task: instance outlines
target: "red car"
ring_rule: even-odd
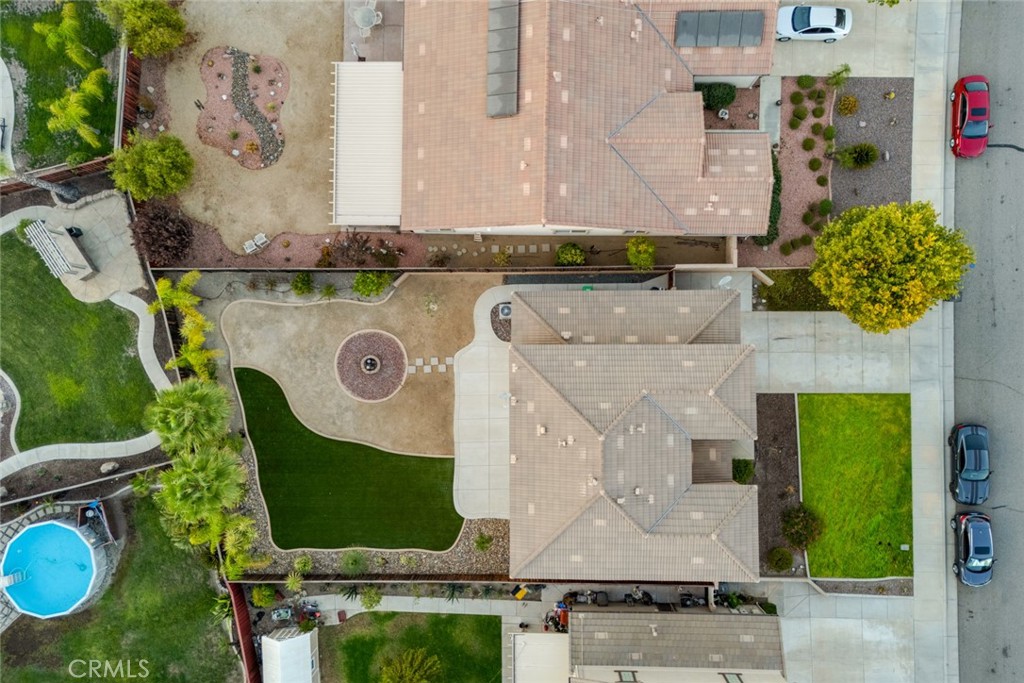
[[[956,83],[950,97],[952,104],[952,135],[949,144],[953,154],[958,157],[978,157],[985,151],[988,142],[990,101],[989,92],[989,81],[982,75],[973,75],[961,78]]]

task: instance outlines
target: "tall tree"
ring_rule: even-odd
[[[33,24],[33,30],[44,37],[48,48],[55,52],[63,52],[70,60],[83,69],[92,69],[98,63],[97,56],[82,42],[81,23],[78,14],[78,4],[74,2],[66,2],[62,5],[59,19],[54,22],[37,22]]]
[[[179,11],[165,0],[99,0],[98,7],[112,26],[122,32],[124,43],[140,57],[159,56],[172,51],[182,44],[186,37],[186,23]]]
[[[200,448],[220,445],[228,432],[228,425],[232,410],[227,390],[213,382],[191,379],[158,393],[156,400],[147,407],[144,416],[144,425],[157,433],[165,451],[174,456],[196,452]]]
[[[46,107],[52,115],[47,122],[48,129],[53,132],[75,131],[83,141],[95,148],[102,147],[102,142],[98,135],[100,131],[89,123],[92,106],[102,100],[107,89],[107,71],[101,67],[90,72],[77,88],[67,88],[61,98],[51,101]]]
[[[241,501],[247,476],[239,458],[228,449],[206,446],[194,452],[175,457],[172,468],[161,473],[160,480],[162,487],[154,496],[168,514],[179,519],[186,524],[194,525],[210,520],[219,520],[225,509],[233,508]]]
[[[381,668],[380,677],[381,683],[433,683],[441,673],[441,664],[436,655],[429,655],[425,648],[417,648],[403,651],[395,657],[387,659]]]
[[[130,192],[138,200],[145,201],[152,198],[166,198],[183,190],[191,183],[194,164],[193,158],[179,138],[166,134],[161,134],[154,138],[144,138],[137,133],[129,135],[129,145],[115,151],[109,168],[115,185],[119,190]]]
[[[909,326],[919,319],[937,302],[957,294],[960,277],[973,260],[973,251],[964,241],[963,232],[939,225],[934,207],[929,202],[914,202],[901,205],[896,203],[875,207],[856,207],[848,210],[828,224],[815,244],[818,256],[812,265],[810,279],[838,310],[842,311],[854,322],[869,332],[884,333]]]

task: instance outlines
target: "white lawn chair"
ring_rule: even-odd
[[[375,13],[374,26],[380,25],[382,22],[382,14],[379,10]]]
[[[261,249],[266,247],[270,245],[270,241],[264,233],[259,233],[254,236],[254,241],[257,247]]]
[[[371,28],[368,27],[364,28],[359,28],[359,36],[362,38],[368,38],[371,34]]]
[[[250,255],[258,251],[259,249],[253,240],[247,240],[244,244],[244,248],[246,255]]]

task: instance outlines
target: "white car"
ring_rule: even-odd
[[[832,43],[847,36],[852,26],[852,12],[845,8],[817,6],[784,6],[779,8],[776,32],[776,39],[782,42],[793,40],[811,40]]]

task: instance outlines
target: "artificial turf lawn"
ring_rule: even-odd
[[[47,444],[112,441],[133,438],[146,432],[141,423],[144,407],[154,398],[154,389],[138,359],[137,320],[133,314],[109,302],[86,304],[72,297],[65,286],[48,272],[41,258],[31,247],[21,242],[13,232],[0,236],[0,366],[11,377],[21,396],[22,404],[14,436],[21,451]]]
[[[3,683],[65,683],[72,679],[67,668],[74,659],[110,660],[113,666],[120,660],[132,660],[132,681],[157,681],[165,683],[223,682],[238,674],[237,660],[222,629],[209,615],[215,596],[209,585],[209,574],[194,553],[174,547],[162,529],[158,510],[149,499],[138,499],[131,520],[133,532],[120,561],[114,582],[95,606],[82,613],[56,620],[41,620],[22,616],[3,636]],[[143,679],[138,661],[144,659],[150,675]],[[129,681],[127,669],[122,677],[104,677],[103,681]]]
[[[257,461],[261,491],[268,507],[274,542],[282,548],[340,548],[345,547],[446,549],[452,546],[460,532],[463,522],[453,505],[454,459],[398,455],[361,444],[324,438],[307,429],[294,416],[279,385],[270,377],[256,370],[240,368],[234,371]],[[400,428],[401,416],[396,414],[394,428]]]
[[[912,482],[910,397],[906,394],[800,394],[799,401],[800,454],[804,502],[825,522],[821,537],[807,548],[811,575],[822,577],[870,578],[913,575],[912,552],[899,550],[902,544],[912,545]]]
[[[831,311],[836,310],[816,286],[810,282],[809,275],[810,271],[806,269],[773,269],[766,273],[775,283],[771,286],[761,285],[758,290],[759,296],[764,299],[767,310],[772,311]]]
[[[87,121],[98,133],[102,147],[95,148],[85,142],[73,131],[52,134],[46,125],[51,113],[45,108],[49,102],[62,97],[67,87],[77,87],[88,72],[74,63],[61,51],[54,51],[47,47],[45,37],[34,30],[32,25],[38,22],[48,23],[60,17],[60,7],[54,7],[44,12],[20,13],[17,3],[10,0],[0,0],[0,52],[9,67],[15,62],[25,69],[26,77],[24,92],[16,92],[25,114],[26,133],[14,151],[24,151],[29,156],[29,168],[35,169],[62,163],[74,154],[78,163],[103,156],[111,152],[116,121],[116,87],[109,81],[107,96],[93,106]],[[81,41],[96,56],[96,67],[101,66],[98,60],[117,48],[118,36],[91,2],[77,2]],[[116,75],[110,74],[108,81]]]
[[[431,679],[432,683],[493,683],[501,679],[501,617],[468,615],[404,614],[383,612],[359,614],[345,624],[319,629],[319,644],[323,665],[324,680],[343,680],[347,683],[374,683],[379,680],[380,666],[385,658],[394,656],[408,649],[426,648],[428,654],[437,656],[443,669],[439,677]]]

